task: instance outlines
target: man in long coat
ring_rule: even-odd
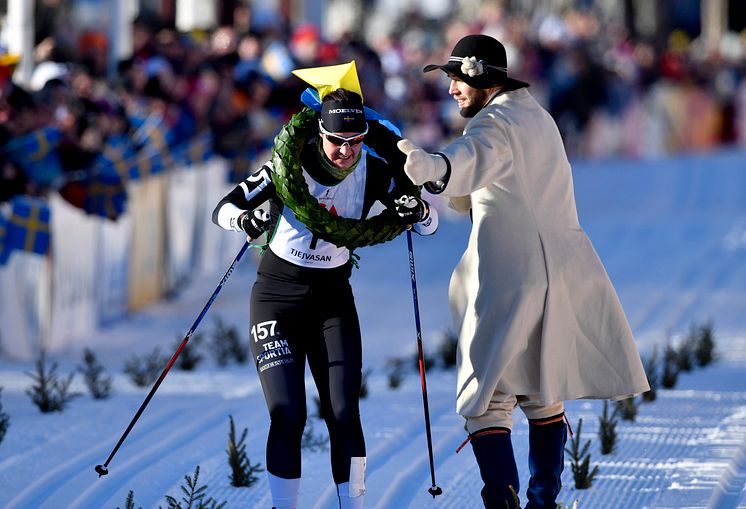
[[[565,440],[564,399],[620,399],[650,390],[640,358],[620,302],[603,266],[578,221],[570,166],[555,122],[527,91],[528,84],[508,76],[506,51],[500,42],[486,35],[468,35],[457,43],[447,64],[426,66],[424,72],[441,69],[451,78],[449,92],[458,103],[461,115],[470,119],[460,137],[435,154],[429,154],[405,139],[398,146],[408,156],[404,171],[414,183],[449,197],[453,208],[470,211],[473,222],[468,246],[450,280],[449,298],[458,335],[456,410],[466,418],[466,426],[485,487],[481,494],[487,509],[514,505],[511,489],[518,493],[519,481],[510,438],[513,408],[519,404],[529,420],[529,480],[527,509],[555,508],[563,465]]]

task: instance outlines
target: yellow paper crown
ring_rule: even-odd
[[[356,69],[354,60],[348,63],[336,65],[293,70],[292,73],[307,83],[315,87],[318,92],[320,102],[328,94],[333,91],[342,88],[355,92],[362,98],[363,96]]]
[[[14,54],[10,54],[7,53],[0,55],[0,67],[7,67],[14,66],[19,63],[21,58],[20,55]]]

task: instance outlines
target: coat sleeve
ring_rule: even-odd
[[[442,193],[447,196],[454,197],[465,196],[490,184],[498,183],[512,171],[514,161],[508,124],[506,120],[498,117],[494,112],[482,112],[472,119],[467,125],[463,135],[452,142],[439,152],[447,159],[451,166],[451,175]]]
[[[371,180],[376,179],[380,179],[380,184],[378,184],[377,200],[381,202],[386,209],[383,213],[389,215],[392,221],[401,221],[395,211],[395,205],[394,201],[404,195],[412,194],[412,183],[408,180],[403,172],[402,167],[397,167],[390,164],[386,164],[374,158],[371,160],[377,164],[371,165],[372,171]],[[414,232],[424,236],[431,235],[436,232],[439,223],[438,212],[430,203],[428,218],[411,226]],[[421,198],[426,199],[425,195]]]
[[[253,210],[275,195],[275,189],[270,176],[272,162],[268,162],[256,172],[245,179],[218,202],[212,214],[212,221],[223,229],[230,230],[242,231],[237,220],[241,213],[248,210]]]

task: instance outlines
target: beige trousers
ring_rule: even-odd
[[[495,391],[485,413],[475,417],[466,417],[465,429],[471,434],[486,428],[497,427],[512,429],[513,420],[512,414],[515,407],[519,406],[528,419],[541,419],[560,414],[564,411],[564,405],[562,401],[546,405],[540,404],[538,395],[510,395]]]

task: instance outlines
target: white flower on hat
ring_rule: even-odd
[[[473,55],[469,57],[465,57],[462,59],[461,70],[462,73],[471,77],[482,75],[484,72],[484,67],[482,62],[477,60]]]

